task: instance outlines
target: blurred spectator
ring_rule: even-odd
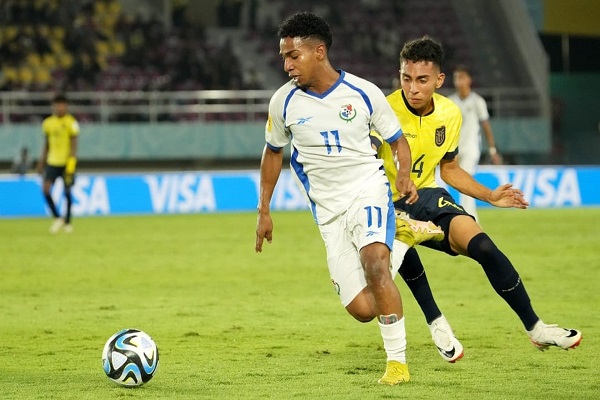
[[[18,174],[22,176],[26,174],[30,170],[32,166],[32,162],[29,156],[28,147],[23,147],[20,152],[15,158],[11,167],[11,173]]]

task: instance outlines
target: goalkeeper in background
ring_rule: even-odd
[[[45,139],[37,167],[38,173],[43,174],[43,193],[46,201],[54,217],[54,221],[50,228],[50,232],[54,234],[63,229],[68,233],[72,233],[71,215],[72,197],[71,190],[74,180],[77,160],[76,156],[77,148],[77,141],[80,129],[77,120],[68,111],[68,105],[66,95],[59,94],[54,97],[52,105],[53,114],[45,119],[42,124],[42,128]],[[58,177],[62,177],[64,184],[64,192],[67,204],[65,219],[62,219],[51,196],[51,188]]]

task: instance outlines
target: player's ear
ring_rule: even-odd
[[[440,73],[438,76],[436,84],[436,89],[439,89],[443,84],[445,80],[445,75],[444,73]]]
[[[324,44],[322,43],[321,43],[317,45],[315,49],[317,61],[323,61],[326,57],[326,49]]]

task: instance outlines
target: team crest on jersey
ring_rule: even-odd
[[[439,128],[436,128],[435,135],[435,142],[436,146],[440,147],[445,141],[445,126],[443,126]]]
[[[356,111],[351,104],[348,104],[343,106],[342,105],[339,115],[341,119],[347,121],[345,122],[350,122],[356,117],[357,113]]]

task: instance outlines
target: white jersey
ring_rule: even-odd
[[[388,185],[382,163],[371,146],[369,135],[371,129],[378,131],[384,139],[390,143],[400,138],[402,132],[398,121],[380,89],[370,82],[340,70],[340,78],[327,92],[320,94],[300,89],[291,81],[283,85],[272,97],[269,106],[269,116],[265,134],[267,145],[276,151],[291,142],[291,168],[306,192],[316,223],[325,223],[348,209],[349,204],[372,185]]]
[[[459,106],[462,116],[462,125],[460,130],[459,149],[459,158],[473,158],[478,160],[481,153],[481,137],[480,133],[481,123],[489,119],[489,114],[485,100],[477,93],[471,91],[467,98],[461,99],[458,93],[454,93],[448,97]]]

